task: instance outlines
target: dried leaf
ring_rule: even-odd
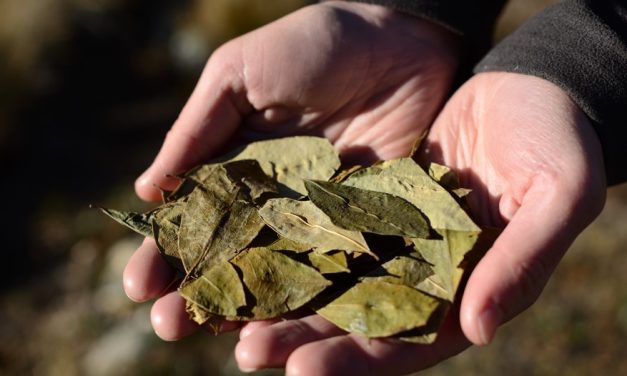
[[[312,250],[312,246],[304,244],[299,243],[293,240],[282,237],[279,237],[278,239],[267,246],[267,248],[273,251],[287,251],[297,253],[302,253],[307,252]]]
[[[160,252],[169,264],[181,273],[185,273],[185,269],[183,265],[178,247],[178,232],[180,228],[181,220],[184,208],[184,202],[175,201],[161,207],[154,216],[152,225],[155,241]]]
[[[450,191],[455,189],[460,188],[459,178],[449,167],[432,162],[429,164],[428,171],[429,176],[439,184],[443,187]]]
[[[426,261],[433,265],[434,274],[423,281],[417,288],[430,294],[452,302],[464,272],[464,270],[460,265],[466,256],[473,248],[479,236],[479,232],[465,232],[441,230],[437,230],[443,239],[425,240],[427,239],[411,239],[414,242],[415,248]]]
[[[335,183],[340,183],[353,173],[360,170],[364,168],[363,166],[357,165],[343,170],[339,172],[329,180],[330,182]]]
[[[316,248],[320,252],[324,253],[333,250],[343,250],[349,252],[356,252],[372,254],[361,232],[345,230],[334,225],[326,214],[309,201],[298,201],[286,198],[269,199],[258,212],[268,226],[275,230],[280,235],[302,244],[306,244]]]
[[[401,255],[393,258],[368,274],[368,278],[372,280],[379,280],[395,284],[399,284],[415,288],[421,284],[424,280],[433,274],[433,270],[431,265],[425,261],[418,258],[413,255]]]
[[[403,158],[384,162],[372,167],[355,172],[344,181],[344,185],[391,194],[406,200],[421,210],[428,218],[432,228],[460,231],[478,232],[480,230],[456,201],[454,197],[427,174],[412,160],[408,158]]]
[[[108,209],[99,207],[102,212],[119,223],[142,235],[146,237],[153,237],[152,228],[152,220],[156,211],[151,211],[147,213],[125,212],[112,209]]]
[[[323,138],[307,136],[296,136],[287,138],[262,141],[252,143],[219,159],[222,160],[235,160],[252,159],[257,160],[266,174],[283,185],[280,190],[284,196],[296,197],[306,194],[303,179],[328,180],[340,166],[339,156],[329,141]]]
[[[309,260],[312,266],[317,269],[320,273],[324,274],[345,273],[350,272],[346,255],[343,251],[337,251],[324,254],[315,252],[311,252],[307,254]]]
[[[250,161],[237,161],[211,167],[209,174],[199,179],[199,184],[187,197],[179,231],[179,250],[183,264],[188,272],[198,273],[218,262],[230,259],[252,242],[264,226],[253,203],[253,197],[258,198],[267,193],[274,193],[275,187],[260,170],[258,164]],[[250,178],[244,178],[244,171],[250,171]]]
[[[425,325],[405,332],[398,333],[393,337],[403,341],[418,344],[432,344],[437,338],[437,333],[449,312],[451,304],[441,300],[439,306],[434,311]]]
[[[275,252],[263,247],[251,248],[235,257],[232,262],[240,271],[243,277],[243,281],[252,296],[253,301],[248,305],[249,311],[245,318],[257,320],[274,318],[299,308],[310,301],[332,283],[327,280],[316,270],[306,265],[293,260],[289,257],[279,252]]]
[[[380,280],[371,280],[366,279],[350,288],[336,299],[316,311],[321,316],[346,331],[360,333],[369,337],[387,337],[425,325],[438,306],[439,301],[413,288],[402,285],[390,283]]]
[[[228,218],[231,206],[234,204],[239,190],[236,186],[231,186],[230,195],[224,195],[220,197],[213,192],[205,189],[201,186],[197,186],[188,197],[183,214],[182,215],[178,241],[180,254],[185,269],[188,273],[197,266],[205,256],[206,253],[211,247],[216,235],[218,227]]]
[[[237,160],[227,162],[220,164],[211,164],[199,166],[186,175],[186,179],[211,189],[222,180],[225,176],[232,182],[240,186],[248,188],[250,196],[253,202],[256,202],[265,195],[271,194],[277,192],[277,184],[265,174],[256,160]]]
[[[237,315],[237,310],[246,305],[246,300],[243,285],[237,272],[227,260],[216,264],[196,279],[186,284],[179,289],[179,293],[187,300],[199,306],[207,312],[215,315],[226,316],[233,316]]]
[[[384,235],[392,235],[414,237],[427,237],[429,233],[429,225],[423,214],[414,206],[405,200],[390,194],[361,189],[334,183],[318,181],[304,181],[310,200],[326,214],[335,225],[348,230],[368,232]]]
[[[194,321],[218,327],[224,319],[247,320],[271,319],[308,305],[343,329],[373,337],[393,337],[415,343],[432,343],[452,303],[464,273],[472,268],[496,236],[494,231],[482,232],[465,213],[462,197],[466,194],[452,170],[432,163],[427,173],[409,158],[377,163],[367,168],[355,166],[336,173],[340,158],[327,140],[313,137],[293,137],[254,143],[221,158],[214,163],[198,167],[182,175],[179,187],[172,192],[164,192],[164,205],[144,214],[102,209],[106,214],[143,235],[154,236],[161,254],[185,276],[179,290],[186,301],[186,310]],[[308,192],[309,201],[302,196]]]

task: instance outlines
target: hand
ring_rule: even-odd
[[[271,367],[286,367],[286,375],[342,375],[349,374],[398,375],[426,368],[461,351],[472,343],[482,345],[489,343],[499,325],[513,318],[536,300],[561,257],[577,236],[600,213],[605,197],[605,178],[599,142],[587,118],[561,89],[543,79],[509,73],[483,73],[472,78],[449,101],[433,125],[420,158],[425,161],[436,161],[452,167],[458,171],[463,186],[473,188],[468,202],[474,215],[483,225],[504,227],[503,232],[472,273],[465,288],[460,306],[450,314],[437,341],[431,346],[410,345],[390,340],[368,340],[358,335],[344,333],[316,315],[275,323],[251,323],[242,329],[235,354],[241,368],[250,370]]]
[[[274,23],[227,43],[213,54],[188,102],[166,138],[162,148],[151,167],[137,180],[136,191],[145,200],[157,200],[161,197],[157,187],[172,189],[176,183],[165,176],[179,173],[207,160],[233,138],[266,138],[298,133],[323,135],[331,139],[345,158],[372,160],[393,158],[408,154],[415,139],[427,130],[444,102],[457,68],[458,39],[448,31],[427,21],[399,14],[375,5],[330,1],[304,8]],[[156,332],[164,339],[178,339],[194,331],[197,327],[187,319],[182,299],[168,287],[176,276],[159,256],[154,241],[146,240],[130,260],[124,273],[124,286],[129,298],[139,301],[160,297],[153,306],[152,319]]]

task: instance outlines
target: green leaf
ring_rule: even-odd
[[[280,235],[302,244],[306,244],[316,248],[318,252],[324,253],[333,250],[343,250],[349,252],[356,252],[372,254],[363,236],[360,232],[343,229],[333,224],[326,214],[309,201],[298,201],[287,198],[269,199],[259,212],[265,223]]]
[[[334,183],[319,181],[305,181],[310,200],[328,216],[335,225],[348,230],[368,232],[384,235],[392,235],[414,237],[427,237],[429,233],[429,225],[423,214],[413,205],[401,198],[385,193],[351,187]]]
[[[279,252],[275,252],[263,247],[249,249],[241,253],[231,261],[240,271],[243,277],[243,281],[252,296],[249,312],[243,316],[247,319],[258,320],[274,318],[299,308],[310,301],[331,284],[315,269],[298,262]]]
[[[356,284],[334,300],[316,311],[320,315],[340,328],[350,332],[359,333],[369,337],[387,337],[425,325],[439,304],[438,300],[410,287],[380,280],[371,280],[367,279]]]

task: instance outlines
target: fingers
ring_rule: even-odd
[[[345,333],[318,315],[311,315],[300,319],[283,321],[269,325],[263,323],[242,337],[235,350],[236,359],[241,369],[249,371],[265,368],[284,366],[289,356],[294,350],[307,343]]]
[[[209,61],[196,87],[172,128],[168,133],[162,147],[153,163],[136,181],[135,188],[138,195],[143,199],[156,202],[161,196],[159,188],[170,190],[176,187],[178,180],[167,177],[182,172],[208,159],[232,136],[242,117],[248,110],[244,86],[241,79],[243,69],[237,41],[232,42],[216,52]]]
[[[269,325],[265,323],[242,338],[236,348],[235,354],[238,364],[243,371],[252,371],[265,368],[285,367],[287,375],[327,375],[372,374],[398,375],[426,368],[465,349],[469,344],[459,329],[456,311],[447,320],[437,341],[432,345],[424,346],[405,343],[395,340],[385,340],[371,339],[355,334],[347,334],[318,315],[312,315],[296,320],[284,321]]]
[[[286,375],[323,375],[327,376],[336,375],[362,374],[379,375],[400,375],[426,368],[463,350],[467,346],[462,342],[450,343],[445,353],[440,351],[441,347],[418,345],[404,343],[394,340],[369,339],[360,335],[350,334],[351,335],[338,336],[307,344],[296,349],[289,358],[286,365]]]
[[[126,294],[132,300],[139,302],[146,301],[161,296],[175,280],[176,274],[173,268],[169,266],[160,254],[154,240],[147,237],[130,259],[123,273],[123,283]]]
[[[521,203],[520,207],[493,246],[473,271],[465,290],[461,307],[460,318],[463,331],[468,339],[478,345],[488,344],[492,339],[499,325],[515,316],[532,304],[538,297],[558,262],[577,235],[587,223],[577,218],[581,213],[570,200],[577,194],[560,188],[558,183],[551,182],[547,184],[534,184]]]
[[[151,312],[151,322],[156,334],[162,339],[168,341],[175,341],[190,335],[194,333],[199,327],[196,323],[190,320],[185,308],[185,300],[180,296],[178,292],[174,291],[167,294],[156,301],[153,306]]]

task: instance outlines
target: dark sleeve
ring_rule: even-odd
[[[627,0],[572,0],[559,3],[546,9],[496,46],[475,68],[475,72],[496,71],[506,71],[532,75],[544,78],[563,88],[588,116],[593,122],[603,148],[606,171],[609,185],[627,181]]]
[[[507,0],[426,0],[351,0],[351,1],[381,5],[400,12],[427,19],[443,26],[460,35],[464,41],[465,60],[463,65],[474,65],[485,53],[489,49],[494,25],[500,12]]]

